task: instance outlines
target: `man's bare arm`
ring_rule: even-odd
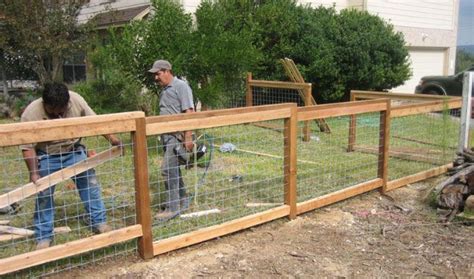
[[[22,150],[22,154],[26,164],[29,171],[30,179],[31,182],[35,183],[40,177],[38,169],[38,164],[37,155],[35,150],[31,148],[32,149],[26,149]]]
[[[185,131],[184,134],[184,143],[185,147],[188,151],[192,151],[194,144],[192,139],[192,135],[193,131]],[[186,110],[185,109],[184,113],[193,113],[195,109],[191,108]]]

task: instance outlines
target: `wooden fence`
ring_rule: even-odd
[[[397,118],[420,115],[424,113],[428,113],[444,111],[448,111],[451,109],[460,109],[462,105],[462,98],[458,97],[454,97],[430,95],[399,93],[395,93],[368,91],[362,91],[355,90],[351,91],[351,101],[384,98],[389,98],[392,102],[401,101],[408,101],[408,104],[392,105],[390,112],[390,117],[392,120]],[[384,189],[388,191],[401,187],[405,185],[426,179],[446,172],[448,168],[452,166],[451,162],[446,164],[416,173],[410,175],[405,177],[387,181],[386,185]],[[356,139],[355,133],[356,127],[356,117],[352,115],[351,120],[348,150],[353,152]]]
[[[0,260],[0,274],[2,275],[59,259],[68,257],[128,240],[138,238],[138,252],[144,260],[160,254],[238,231],[283,217],[295,218],[299,214],[375,189],[386,191],[444,172],[449,164],[392,181],[388,180],[388,165],[390,138],[390,122],[396,117],[441,110],[447,108],[459,108],[461,104],[457,98],[448,99],[419,97],[427,102],[394,107],[391,102],[395,95],[383,93],[354,92],[352,96],[353,102],[303,107],[297,108],[296,104],[269,105],[201,112],[190,114],[151,117],[145,118],[143,113],[135,112],[98,116],[0,125],[0,148],[22,144],[125,132],[132,134],[135,174],[136,220],[137,224],[103,234],[85,238],[37,251],[29,252]],[[153,137],[159,134],[190,130],[203,129],[253,123],[270,120],[282,120],[284,124],[284,163],[283,204],[261,212],[165,239],[153,241],[153,225],[150,207],[147,137]],[[356,144],[356,116],[368,113],[379,113],[378,140],[378,151],[374,161],[377,165],[376,177],[331,193],[298,202],[297,180],[298,164],[298,148],[297,125],[299,121],[305,123],[319,119],[343,117],[350,117],[348,144],[348,151],[353,151]],[[302,84],[297,87],[309,93],[307,84]],[[310,127],[305,128],[304,138],[309,139]],[[396,95],[397,98],[410,98],[412,97]],[[376,100],[356,101],[360,99],[374,99]]]
[[[151,257],[151,243],[147,236],[150,235],[149,224],[151,219],[149,210],[146,210],[149,206],[146,168],[142,167],[141,161],[147,159],[145,136],[145,121],[143,112],[125,113],[54,120],[48,121],[39,121],[1,125],[0,134],[0,147],[12,146],[32,143],[108,134],[128,132],[132,133],[135,147],[134,149],[136,161],[135,176],[137,224],[102,234],[77,240],[64,244],[53,246],[46,249],[29,252],[0,260],[0,275],[12,272],[86,252],[129,240],[139,238],[139,250],[142,257],[147,258]],[[62,180],[67,180],[71,176],[64,176]]]

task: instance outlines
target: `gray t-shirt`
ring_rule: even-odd
[[[174,77],[171,83],[162,90],[160,97],[160,115],[169,115],[182,113],[184,111],[191,108],[194,109],[192,90],[186,82],[175,77]]]

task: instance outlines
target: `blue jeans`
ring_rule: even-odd
[[[72,177],[72,179],[75,183],[81,199],[87,213],[90,217],[91,223],[93,227],[106,222],[106,213],[104,204],[101,197],[101,189],[96,177],[94,168]],[[53,235],[54,211],[55,211],[54,200],[54,196],[55,184],[47,189],[37,194],[36,201],[34,219],[34,227],[36,240],[52,239]],[[43,177],[83,160],[87,158],[84,148],[80,147],[76,150],[71,152],[54,155],[50,155],[38,152],[39,164],[39,175]]]

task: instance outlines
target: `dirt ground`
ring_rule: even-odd
[[[459,220],[447,225],[437,223],[436,211],[422,200],[428,188],[446,178],[441,176],[392,191],[386,196],[382,196],[376,191],[321,209],[302,215],[294,220],[282,219],[237,233],[156,257],[152,260],[144,262],[136,257],[124,258],[62,273],[57,277],[114,278],[181,278],[200,277],[223,278],[279,278],[318,278],[322,277],[337,278],[391,278],[395,277],[406,278],[474,278],[474,223],[467,223]]]

